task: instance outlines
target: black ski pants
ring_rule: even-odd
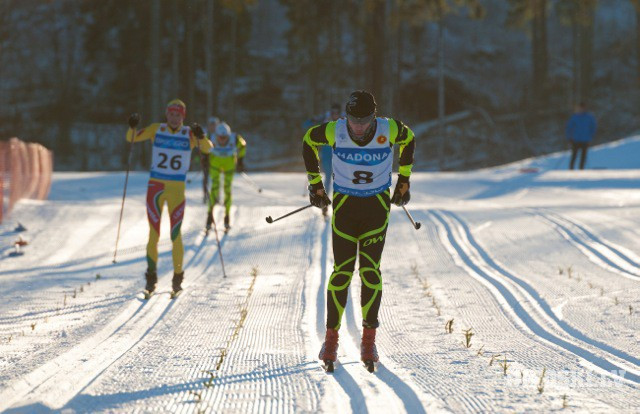
[[[339,329],[343,313],[347,303],[348,290],[355,267],[355,262],[358,257],[361,282],[361,302],[363,327],[378,328],[378,315],[382,292],[382,279],[380,265],[389,220],[390,200],[390,191],[386,191],[369,197],[357,197],[335,192],[333,198],[332,237],[334,260],[334,267],[329,281],[327,293],[327,328]]]
[[[570,165],[570,169],[573,170],[578,151],[581,150],[580,164],[579,168],[584,170],[588,148],[589,142],[581,142],[571,141],[572,152],[571,157]]]

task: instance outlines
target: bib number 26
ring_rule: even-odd
[[[373,172],[367,171],[358,170],[353,173],[355,178],[352,181],[353,184],[368,184],[372,182],[373,182],[372,175],[373,177]]]
[[[163,153],[161,153],[157,154],[159,155],[161,159],[159,163],[158,164],[158,168],[164,169],[168,169],[167,162],[168,160],[169,162],[169,167],[174,170],[178,170],[182,167],[181,155],[177,155],[173,156],[169,161],[167,154]]]

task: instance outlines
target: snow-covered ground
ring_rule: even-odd
[[[372,375],[359,362],[359,279],[355,276],[340,338],[339,364],[334,374],[325,374],[316,359],[324,333],[325,287],[332,264],[330,223],[314,208],[269,225],[264,217],[275,217],[306,204],[304,173],[256,173],[251,176],[265,189],[260,195],[240,177],[235,178],[231,232],[220,235],[227,278],[223,278],[215,236],[202,234],[205,212],[198,174],[192,174],[184,227],[186,291],[175,300],[170,300],[171,256],[166,212],[160,249],[159,293],[146,302],[142,298],[145,247],[148,232],[144,203],[146,173],[131,175],[116,265],[112,263],[124,173],[55,173],[50,201],[22,201],[0,229],[0,411],[13,412],[317,412],[549,412],[637,412],[640,408],[640,252],[638,248],[640,217],[640,138],[633,138],[592,150],[587,171],[566,171],[567,153],[519,162],[498,168],[461,173],[415,173],[412,177],[412,200],[408,207],[423,227],[416,232],[400,209],[394,207],[382,263],[384,285],[378,341],[381,364]],[[20,257],[10,257],[18,220],[29,229],[19,234],[30,242]],[[473,334],[467,348],[465,331]],[[452,334],[444,326],[452,320]]]

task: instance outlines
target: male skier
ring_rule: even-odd
[[[246,142],[243,137],[236,133],[232,132],[228,124],[222,121],[213,132],[214,147],[211,151],[209,157],[209,174],[211,178],[211,188],[208,212],[207,217],[206,230],[209,230],[213,221],[213,210],[214,206],[218,201],[220,186],[220,174],[224,173],[224,198],[225,212],[224,221],[225,231],[230,230],[230,221],[229,217],[232,201],[231,191],[232,183],[235,171],[244,172],[244,159],[246,152]]]
[[[174,274],[172,280],[172,297],[177,296],[182,290],[182,282],[184,278],[183,262],[184,250],[181,234],[181,229],[185,208],[185,188],[186,174],[189,169],[192,150],[196,147],[204,154],[209,153],[212,147],[211,142],[205,138],[202,128],[194,123],[192,128],[182,125],[186,114],[186,105],[178,98],[168,103],[165,114],[167,123],[154,123],[140,130],[133,137],[134,129],[141,119],[137,113],[132,114],[128,121],[130,128],[127,133],[126,140],[137,142],[151,139],[152,143],[152,157],[147,192],[147,213],[150,229],[147,247],[147,263],[145,297],[149,298],[155,291],[157,284],[158,245],[162,212],[165,202],[169,208]]]
[[[332,242],[335,264],[327,287],[327,329],[324,343],[319,354],[319,359],[323,361],[328,372],[333,371],[333,363],[337,360],[338,334],[343,312],[346,306],[348,291],[357,258],[362,282],[361,297],[363,332],[361,346],[361,358],[370,372],[374,371],[378,357],[375,340],[382,289],[380,264],[388,223],[391,203],[401,206],[409,202],[409,179],[413,163],[415,144],[413,132],[400,121],[376,116],[376,103],[372,94],[362,90],[352,92],[346,105],[346,117],[310,128],[303,138],[303,156],[309,180],[310,203],[320,208],[333,204],[332,228]],[[334,178],[332,203],[327,195],[320,176],[318,162],[318,146],[327,145],[333,148],[332,166]],[[398,180],[392,197],[389,190],[392,182],[393,144],[398,144],[400,149]]]

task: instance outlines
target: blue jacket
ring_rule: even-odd
[[[571,141],[580,142],[589,142],[593,139],[596,129],[596,121],[594,116],[588,112],[579,112],[572,115],[566,127],[566,138]]]

